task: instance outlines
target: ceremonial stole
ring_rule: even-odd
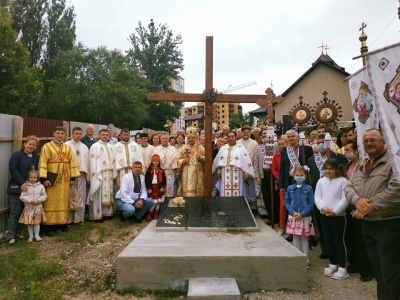
[[[299,147],[297,150],[297,156],[294,150],[291,146],[287,146],[287,155],[288,153],[289,160],[291,164],[290,176],[293,177],[294,169],[296,166],[300,165],[298,158],[299,151]]]
[[[264,152],[264,158],[263,167],[264,169],[268,169],[271,168],[273,155],[274,155],[274,138],[272,135],[268,135],[266,139],[264,141],[264,149],[261,149],[261,152]]]
[[[324,172],[323,167],[325,160],[326,162],[327,157],[323,158],[319,153],[314,155],[315,162],[320,172],[320,177],[321,179],[324,175]]]

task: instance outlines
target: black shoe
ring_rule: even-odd
[[[322,259],[327,259],[330,257],[326,254],[323,253],[319,255],[319,258]]]
[[[63,232],[67,232],[69,230],[68,225],[61,225],[60,227],[60,231]]]
[[[53,237],[55,233],[54,232],[53,230],[46,230],[44,233],[46,236]]]
[[[368,282],[373,280],[374,278],[374,276],[370,274],[363,274],[362,276],[361,274],[360,281],[363,282]]]
[[[137,223],[142,223],[142,219],[139,219],[135,216],[132,217],[132,222]]]
[[[286,239],[286,241],[291,242],[293,241],[293,236],[291,233]]]
[[[104,220],[102,219],[98,220],[93,221],[96,223],[104,223]]]
[[[106,216],[102,219],[107,220],[113,220],[114,216]]]
[[[259,213],[257,208],[253,208],[251,209],[253,216],[257,216]]]
[[[347,272],[350,273],[359,273],[359,268],[352,265],[351,265],[347,268]]]
[[[120,218],[121,222],[126,222],[126,220],[124,216],[123,215],[122,210],[120,213]]]

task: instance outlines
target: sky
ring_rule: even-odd
[[[182,52],[185,66],[180,75],[185,79],[185,93],[201,93],[205,87],[205,46],[206,36],[214,36],[214,87],[220,92],[231,86],[237,86],[254,81],[258,83],[232,92],[238,94],[264,94],[266,89],[272,85],[275,95],[280,95],[303,74],[308,70],[321,53],[321,44],[328,45],[328,55],[349,73],[353,73],[362,67],[362,61],[351,59],[360,54],[359,29],[363,22],[367,24],[365,31],[368,37],[367,44],[370,51],[398,42],[400,35],[400,21],[397,16],[398,0],[259,0],[157,0],[69,0],[68,5],[73,6],[76,16],[76,25],[77,41],[91,48],[105,46],[109,49],[118,49],[124,52],[132,47],[128,39],[138,26],[138,21],[147,26],[152,18],[155,24],[166,24],[175,35],[181,34],[183,41],[179,48]],[[243,104],[243,112],[258,108],[257,104]]]

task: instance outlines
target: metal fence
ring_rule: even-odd
[[[18,119],[20,119],[20,117],[12,115],[8,115],[0,114],[0,176],[0,232],[4,232],[7,227],[8,214],[9,208],[9,201],[8,196],[6,192],[9,176],[8,167],[8,162],[11,155],[14,150],[14,122]]]

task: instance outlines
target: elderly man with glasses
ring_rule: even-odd
[[[346,198],[356,208],[352,216],[362,221],[362,233],[368,255],[377,283],[377,291],[378,299],[400,299],[400,212],[400,181],[395,178],[394,174],[389,162],[389,155],[387,152],[384,139],[380,131],[376,129],[368,129],[363,136],[363,145],[368,158],[360,162],[355,169],[351,178],[345,189]]]

